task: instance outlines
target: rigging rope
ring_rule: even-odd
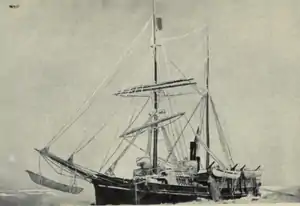
[[[184,143],[183,144],[181,147],[185,154],[185,158],[186,157],[190,156],[188,154],[188,150],[189,148],[187,146],[185,139],[186,139],[184,133],[182,133],[182,138],[178,141],[182,140],[180,141]],[[180,120],[179,119],[178,123],[180,130],[183,130],[183,128]],[[178,129],[176,127],[176,132],[178,136],[179,134]]]
[[[93,99],[97,92],[104,86],[108,86],[120,70],[120,68],[118,68],[119,65],[122,61],[127,55],[131,54],[131,50],[134,44],[145,31],[147,28],[150,22],[151,22],[152,16],[151,16],[142,29],[130,44],[128,48],[123,52],[119,59],[114,66],[113,70],[115,70],[110,79],[110,75],[106,76],[106,77],[96,88],[93,92],[91,96],[85,100],[83,104],[77,109],[76,114],[78,114],[78,116],[71,120],[70,123],[63,125],[56,135],[55,134],[51,140],[50,140],[46,146],[47,147],[48,147],[52,144],[68,130],[91,106],[95,99]],[[88,105],[83,111],[82,108],[86,105]]]
[[[107,152],[102,161],[104,163],[107,159],[110,152],[112,148],[113,147],[110,147]],[[116,134],[115,132],[114,139],[118,138],[119,131],[119,127],[117,127]],[[102,166],[101,164],[100,169]]]
[[[196,132],[195,131],[191,124],[188,120],[188,119],[185,114],[184,117],[187,121],[193,133],[193,134],[197,134],[194,136],[198,139],[194,140],[197,142],[196,147],[197,145],[196,150],[196,155],[199,149],[199,144],[198,146],[199,141],[198,138],[201,138],[201,135],[203,131],[202,132],[203,128],[204,116],[204,112],[202,116],[202,111],[205,111],[204,110],[205,101],[201,101],[204,100],[204,98],[199,101],[204,102],[201,104],[202,106],[200,109],[200,125],[198,125],[199,132],[198,133]],[[201,162],[200,163],[201,168],[204,168]]]
[[[174,131],[176,130],[177,133],[176,125],[172,126],[174,125],[170,124],[170,129],[172,132],[172,136],[175,140],[175,136]],[[174,112],[173,108],[172,103],[169,97],[167,98],[169,103],[170,109],[170,113],[173,114]],[[182,157],[180,158],[183,159],[185,154],[182,154],[185,152],[181,151],[183,153],[180,153],[179,149],[176,147],[177,154]]]
[[[170,70],[168,64],[169,63],[171,63],[176,70],[186,79],[188,78],[184,75],[184,74],[176,65],[173,61],[169,61],[169,59],[168,57],[166,48],[164,44],[165,42],[181,38],[183,38],[190,35],[190,34],[196,32],[194,31],[203,30],[203,28],[199,29],[197,29],[184,35],[176,37],[168,38],[162,40],[161,46],[162,52],[164,59],[165,64],[168,70],[168,73]],[[192,86],[198,94],[202,95],[203,92],[199,91],[199,89],[197,89],[197,85],[193,85],[195,86]]]
[[[162,132],[165,140],[166,147],[168,152],[171,152],[172,150],[172,146],[171,142],[169,138],[166,130],[165,127],[161,127]],[[170,161],[172,163],[178,162],[176,155],[172,153]]]
[[[133,136],[133,138],[129,143],[129,144],[122,152],[119,156],[109,168],[107,171],[113,172],[116,166],[119,161],[125,154],[132,145],[134,145],[134,143],[137,137],[142,133],[144,132],[142,131],[137,133]],[[147,101],[137,116],[138,117],[143,110],[147,104],[150,98],[149,97]],[[152,118],[152,116],[150,116],[148,120],[144,123],[146,124],[150,122]],[[125,130],[125,132],[129,129],[132,124]],[[158,128],[166,126],[164,125],[162,126],[161,126]],[[114,153],[111,157],[115,154],[116,153]],[[136,120],[135,118],[134,122]],[[179,116],[178,118],[180,118]],[[173,121],[175,121],[174,119]]]
[[[234,163],[229,146],[227,141],[226,140],[224,133],[222,129],[220,121],[217,113],[216,110],[214,102],[213,103],[212,98],[210,98],[210,102],[211,102],[214,115],[216,120],[217,130],[219,134],[219,139],[223,149],[223,151],[226,155],[229,163],[231,168],[234,164]]]
[[[123,110],[122,109],[121,107],[120,109],[117,113],[116,110],[109,116],[109,118],[99,129],[84,145],[82,145],[84,141],[84,139],[83,139],[75,150],[70,156],[71,157],[75,154],[82,150],[83,149],[94,140],[97,136],[107,125],[107,124],[110,120],[112,118],[118,113]],[[134,115],[132,115],[130,121],[129,120],[130,124],[132,120],[134,116]],[[133,99],[131,99],[130,102],[131,105],[133,103]],[[134,114],[136,110],[136,108],[133,113]]]
[[[175,136],[173,130],[176,132],[176,135],[179,135],[179,133],[176,127],[176,124],[173,128],[173,126],[171,123],[170,125],[172,133],[172,135],[175,139]],[[171,114],[175,113],[174,112],[172,104],[170,97],[167,97],[169,104]],[[183,149],[181,145],[179,146],[181,146],[180,149],[182,153],[181,158],[182,160],[187,154],[184,152],[187,151]],[[177,153],[180,155],[179,149],[176,147]]]
[[[132,121],[129,125],[124,132],[128,131],[129,129],[134,123],[143,111],[147,105],[149,101],[152,98],[148,98],[137,115]],[[111,156],[106,160],[104,164],[101,165],[103,166],[101,166],[99,171],[101,171],[111,159],[116,153],[121,146],[125,138],[122,138],[121,142],[119,144]]]
[[[108,152],[105,156],[103,160],[103,162],[101,166],[100,167],[99,171],[103,170],[101,169],[106,165],[104,165],[106,161],[108,161],[107,157],[108,157],[109,152],[111,148],[110,148]],[[130,118],[129,123],[129,124],[132,123],[132,122],[134,115],[136,109],[134,109],[134,111]],[[122,140],[117,147],[116,151],[122,144],[123,142],[123,138]],[[118,127],[115,137],[115,139],[118,135],[119,127]],[[132,104],[133,100],[132,98],[130,101],[130,104]],[[123,109],[122,107],[121,110]]]
[[[204,111],[203,113],[204,108],[203,106],[205,103],[205,98],[201,98],[200,101],[201,106],[200,109],[201,128],[199,124],[199,134],[201,134],[203,123]],[[195,133],[196,133],[193,127],[190,122],[188,122],[188,120],[187,116],[185,114],[184,117],[188,123],[189,127],[190,125],[190,127],[194,134]],[[197,136],[199,136],[198,134]]]
[[[167,51],[165,45],[167,42],[181,39],[185,38],[196,32],[200,31],[203,32],[203,31],[207,32],[207,26],[199,28],[197,28],[193,30],[182,35],[171,37],[163,38],[161,41],[161,43],[162,53],[164,57],[164,61],[167,68],[169,71],[168,63],[171,63],[174,67],[182,76],[186,78],[186,77],[183,72],[179,69],[173,61],[169,61],[168,54],[167,56]],[[201,93],[203,93],[198,90],[197,89],[197,85],[194,86],[194,87],[199,94]]]
[[[200,105],[201,101],[202,100],[200,100],[198,104],[196,106],[189,119],[187,123],[182,130],[180,135],[178,137],[173,146],[171,153],[170,152],[167,158],[167,162],[168,161],[171,155],[174,150],[174,148],[180,139],[182,135],[188,124],[188,123],[191,119],[197,110]],[[202,99],[203,97],[200,98]]]
[[[185,75],[174,62],[169,60],[167,53],[166,47],[162,44],[161,49],[162,47],[162,53],[164,57],[165,64],[168,69],[169,70],[170,70],[168,66],[168,62],[169,63],[182,75],[185,79],[188,79]],[[192,88],[201,96],[202,96],[204,92],[203,91],[199,91],[201,90],[196,86],[198,85],[191,85]],[[191,82],[190,80],[189,82]]]
[[[100,132],[106,127],[108,122],[110,121],[108,119],[108,121],[104,123],[96,133],[83,145],[80,147],[78,146],[75,151],[71,154],[71,156],[79,152],[86,147],[89,143],[93,141]],[[114,112],[111,116],[110,114],[110,119],[115,116],[116,112]]]
[[[161,39],[162,42],[166,42],[175,40],[182,39],[198,31],[202,31],[200,32],[204,31],[204,30],[206,27],[205,28],[201,27],[202,28],[197,28],[189,32],[179,36],[176,36],[164,38]]]
[[[129,141],[129,143],[126,147],[121,153],[118,157],[108,169],[107,171],[113,172],[114,170],[117,165],[117,164],[120,160],[125,154],[135,141],[140,134],[141,133],[136,133],[133,138]],[[152,117],[151,115],[146,122],[145,124],[151,121]]]
[[[213,154],[213,153],[207,146],[204,142],[205,141],[203,141],[199,138],[198,140],[199,142],[203,147],[210,155],[223,169],[226,169],[226,167],[222,162],[222,161],[218,159],[216,155]],[[195,133],[194,135],[196,135]]]
[[[65,171],[71,174],[72,174],[76,173],[77,169],[76,168],[80,169],[80,170],[85,172],[88,176],[83,176],[83,174],[79,173],[78,172],[78,176],[81,176],[85,178],[85,179],[89,177],[92,175],[99,173],[88,168],[83,167],[83,166],[72,163],[72,164],[69,163],[70,166],[71,164],[74,169],[73,169],[66,167],[60,163],[53,160],[50,157],[46,156],[43,155],[44,160],[49,164],[56,173],[63,175],[62,172],[58,172],[53,166],[55,166],[63,171]],[[66,161],[64,162],[69,162],[67,161]],[[49,163],[50,161],[51,163],[51,164]]]
[[[200,101],[201,106],[200,109],[200,118],[201,123],[199,126],[199,132],[197,135],[197,131],[196,133],[193,127],[188,119],[186,115],[184,115],[184,119],[185,118],[193,133],[194,134],[196,134],[195,137],[197,137],[197,142],[198,144],[198,137],[200,138],[201,133],[202,133],[204,117],[204,112],[205,98],[201,98]],[[199,149],[198,145],[197,143],[197,148],[196,147],[197,151]],[[200,126],[201,125],[201,128]]]
[[[136,134],[131,140],[127,146],[122,152],[119,156],[106,171],[106,172],[110,171],[108,172],[113,173],[117,165],[120,160],[125,154],[135,141],[137,138],[139,134]]]
[[[201,96],[203,96],[205,94],[205,90],[203,89],[199,89],[197,85],[191,85],[192,88]],[[182,71],[180,69],[173,61],[170,61],[170,62],[177,71],[179,71],[186,79],[186,77]]]
[[[175,136],[172,124],[168,125],[167,126],[169,133],[171,133],[173,138],[175,139]],[[181,159],[185,158],[184,157],[180,152],[178,148],[177,147],[175,148],[177,156],[176,154],[176,156],[180,158]]]
[[[206,103],[206,102],[204,97],[202,107],[200,109],[200,121],[199,130],[199,134],[200,135],[196,136],[197,148],[196,147],[197,151],[198,152],[200,148],[198,137],[199,138],[201,138],[201,134],[203,139],[204,135],[204,131],[203,133],[204,123],[204,113],[205,109],[206,105],[205,107]]]

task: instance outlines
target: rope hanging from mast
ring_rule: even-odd
[[[76,123],[79,118],[84,115],[84,114],[91,106],[95,99],[94,97],[101,88],[104,87],[108,86],[119,72],[121,68],[119,67],[118,67],[125,57],[131,54],[131,51],[133,46],[143,33],[145,32],[151,21],[152,17],[151,16],[147,22],[146,22],[144,26],[138,34],[133,40],[130,44],[128,48],[123,52],[119,59],[116,63],[113,68],[114,72],[112,75],[108,75],[95,89],[90,97],[87,98],[84,102],[77,110],[75,114],[78,115],[74,118],[71,118],[70,122],[62,126],[58,133],[54,135],[52,139],[47,143],[46,148],[50,147],[56,140],[60,137],[75,123]],[[87,105],[88,106],[84,109],[82,108]]]

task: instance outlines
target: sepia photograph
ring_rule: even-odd
[[[0,206],[155,205],[214,205],[281,204],[300,203],[299,151],[300,139],[300,21],[300,0],[1,0],[0,5],[0,86],[1,93],[0,116],[1,127],[0,172]]]

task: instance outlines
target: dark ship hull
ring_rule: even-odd
[[[204,173],[200,174],[196,174],[194,179],[195,181],[196,182],[205,186],[208,186],[209,189],[210,199],[217,201],[221,199],[225,200],[228,199],[237,199],[248,196],[250,194],[254,196],[260,196],[260,194],[259,189],[261,184],[260,179],[256,177],[246,178],[243,173],[236,179],[231,178],[227,177],[220,177],[212,175],[210,177],[209,173]]]
[[[194,182],[189,185],[172,185],[157,183],[142,182],[135,184],[132,179],[124,179],[116,177],[112,177],[100,174],[97,179],[92,180],[93,186],[94,184],[96,205],[100,205],[111,204],[115,205],[124,204],[151,204],[174,203],[194,201],[199,198],[204,199],[210,199],[216,201],[223,199],[223,200],[230,199],[238,199],[247,196],[248,194],[252,194],[258,197],[259,183],[255,178],[245,179],[241,177],[235,181],[233,186],[233,179],[227,178],[222,178],[214,177],[215,182],[219,185],[217,193],[212,183],[208,183],[209,175],[205,173],[194,177]]]
[[[189,185],[172,185],[156,183],[143,182],[135,184],[133,180],[127,179],[123,179],[115,177],[111,177],[104,175],[99,175],[99,179],[94,179],[92,182],[94,186],[95,192],[96,205],[100,205],[111,204],[115,205],[122,204],[152,204],[171,203],[186,202],[193,201],[200,197],[209,198],[208,188],[204,186],[199,185],[195,186]]]
[[[186,194],[175,193],[171,193],[166,191],[165,192],[142,190],[137,191],[133,188],[126,188],[109,186],[101,185],[94,184],[96,200],[96,205],[100,205],[111,204],[115,205],[124,204],[128,204],[132,205],[137,204],[153,204],[170,203],[187,202],[196,200],[199,195],[186,193]]]

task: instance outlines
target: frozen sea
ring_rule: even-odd
[[[68,206],[66,205],[73,206],[89,205],[94,201],[91,199],[81,198],[80,195],[75,197],[76,196],[67,195],[54,191],[46,192],[40,191],[44,194],[39,194],[32,192],[26,192],[2,191],[0,194],[0,205],[7,206]],[[286,205],[289,203],[300,203],[300,186],[290,187],[286,188],[282,187],[266,187],[266,186],[261,189],[262,197],[258,199],[254,198],[250,196],[236,200],[221,201],[217,204],[249,204],[254,205],[252,204],[283,203],[279,205]],[[215,202],[206,200],[198,200],[200,201],[189,202],[191,203],[178,204],[181,205],[193,205],[197,204],[206,205],[216,204]]]

